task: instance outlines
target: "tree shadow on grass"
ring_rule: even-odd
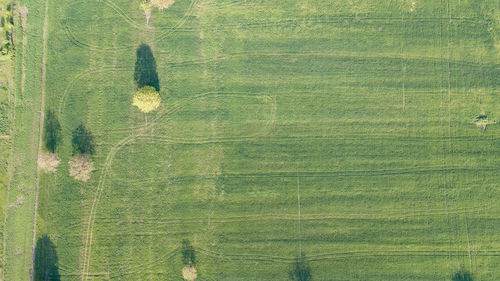
[[[297,281],[308,281],[312,280],[311,270],[310,266],[307,261],[306,257],[304,253],[302,253],[297,257],[295,262],[290,272],[289,271],[289,276],[290,280]]]
[[[473,281],[472,275],[468,272],[463,270],[461,270],[454,275],[453,274],[452,281]]]
[[[60,275],[58,269],[58,259],[55,246],[52,242],[48,236],[44,235],[37,240],[35,251],[34,272],[34,281],[60,281]]]
[[[151,49],[147,44],[141,44],[137,50],[137,57],[134,74],[134,79],[136,83],[138,88],[149,86],[154,87],[159,93],[160,88],[157,69],[156,62]]]
[[[44,129],[43,138],[44,138],[45,146],[49,152],[55,153],[57,146],[61,139],[61,126],[53,110],[47,110],[45,117],[43,129]]]
[[[196,263],[195,252],[194,248],[191,244],[189,240],[185,239],[182,242],[182,259],[184,264],[187,265],[193,265]]]

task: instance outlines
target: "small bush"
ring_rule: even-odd
[[[174,0],[150,0],[151,5],[156,7],[160,10],[166,9],[170,7],[174,2]]]
[[[183,279],[187,281],[192,281],[196,279],[197,277],[197,273],[196,268],[193,267],[189,265],[186,265],[182,270]]]
[[[139,89],[136,93],[133,98],[133,105],[138,107],[143,113],[148,113],[158,108],[161,102],[161,98],[159,94],[155,89],[155,88],[150,86],[146,86],[144,87]]]
[[[0,19],[1,29],[3,33],[4,31],[4,39],[0,39],[0,51],[2,55],[6,55],[10,53],[10,52],[14,50],[13,33],[14,22],[12,14],[12,8],[10,4],[8,4],[7,7],[7,11],[5,11],[1,16],[0,14],[1,20]]]
[[[60,163],[60,160],[55,153],[44,153],[42,152],[39,156],[38,160],[38,164],[40,168],[41,169],[48,173],[54,173],[57,169]]]
[[[69,175],[75,179],[80,181],[85,182],[90,179],[91,175],[94,170],[94,164],[92,160],[87,156],[89,155],[82,155],[80,154],[71,158],[70,159],[68,163],[69,165]]]

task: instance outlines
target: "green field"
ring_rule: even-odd
[[[5,0],[0,0],[0,18],[2,21],[0,24],[0,33],[2,36],[0,39],[0,238],[2,242],[0,245],[0,281],[2,280],[5,259],[4,250],[4,244],[5,216],[7,205],[7,196],[9,181],[9,162],[11,154],[12,141],[11,132],[11,126],[12,114],[11,105],[13,101],[13,95],[11,90],[13,85],[11,85],[13,76],[11,72],[12,64],[12,52],[7,52],[7,47],[3,53],[4,42],[9,41],[5,36],[6,30],[11,30],[14,25],[10,25],[9,16],[8,5],[9,1]]]
[[[0,162],[0,237],[3,242],[4,223],[5,216],[4,216],[7,203],[8,175],[8,162],[10,154],[9,152],[12,142],[9,133],[9,117],[10,113],[9,108],[9,86],[8,88],[10,72],[10,62],[9,58],[0,56],[0,67],[3,71],[0,74],[0,91]],[[4,259],[3,243],[0,243],[0,277],[2,275]],[[0,280],[4,280],[1,277]]]
[[[8,211],[4,242],[6,246],[4,281],[29,280],[31,266],[41,95],[44,91],[45,109],[55,110],[63,127],[63,140],[57,152],[62,161],[55,174],[40,173],[38,193],[37,237],[47,235],[56,247],[60,280],[182,280],[181,240],[188,239],[195,249],[198,280],[287,280],[297,255],[304,252],[314,280],[450,280],[460,269],[470,272],[476,281],[500,279],[500,124],[500,6],[497,0],[344,0],[178,0],[166,10],[153,9],[148,27],[139,0],[22,0],[17,4],[28,8],[26,28],[17,27],[15,113],[11,179],[8,200],[14,205],[21,196],[24,203]],[[162,101],[160,108],[146,116],[133,106],[135,52],[142,43],[151,46],[158,69]],[[68,161],[72,154],[71,131],[82,122],[93,132],[97,146],[94,159],[96,168],[89,181],[81,183],[68,175]],[[487,129],[477,127],[476,117],[487,116]],[[40,70],[45,69],[45,86]]]

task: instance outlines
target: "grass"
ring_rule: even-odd
[[[41,174],[38,227],[38,236],[47,235],[56,246],[61,280],[182,280],[181,242],[187,238],[195,248],[198,280],[287,280],[299,253],[304,252],[314,280],[450,280],[454,274],[464,268],[479,280],[495,280],[500,274],[497,257],[499,249],[498,209],[499,125],[493,124],[485,132],[475,127],[476,116],[486,113],[493,120],[498,120],[500,101],[498,94],[500,12],[495,1],[416,1],[414,13],[410,1],[290,1],[179,0],[164,11],[153,10],[148,29],[138,1],[49,1],[49,22],[46,107],[57,111],[65,136],[57,152],[62,161],[56,174]],[[26,69],[36,77],[26,80],[26,92],[16,94],[21,102],[15,110],[19,141],[14,140],[14,155],[23,169],[14,174],[8,201],[15,201],[18,189],[24,185],[25,204],[7,220],[7,247],[31,248],[32,205],[36,148],[20,150],[37,142],[40,69],[41,31],[44,3],[27,0],[29,26]],[[136,88],[133,78],[136,50],[143,42],[151,47],[158,67],[162,102],[159,109],[146,117],[131,104]],[[82,122],[92,131],[97,145],[94,159],[96,170],[89,181],[81,183],[68,176],[68,161],[71,156],[71,131]],[[7,250],[6,280],[27,280],[31,258],[26,254],[18,256]],[[28,233],[25,240],[13,237],[14,233]]]
[[[0,245],[0,280],[2,280],[5,260],[4,250],[4,233],[5,211],[7,207],[7,195],[9,176],[8,162],[10,155],[10,150],[12,143],[10,136],[10,126],[11,112],[10,108],[11,98],[10,91],[11,87],[10,83],[11,73],[11,67],[12,63],[10,55],[0,55],[0,239],[2,242]],[[9,1],[2,0],[0,3],[0,17],[5,15],[7,12],[7,5]],[[0,28],[1,34],[4,34],[4,28]]]
[[[8,163],[9,149],[12,142],[5,140],[0,140],[0,201],[0,238],[3,242],[4,235],[4,228],[5,210],[7,206],[7,199],[8,177]],[[1,278],[4,267],[4,248],[2,243],[0,246],[0,280],[4,280]]]
[[[10,60],[10,56],[0,56],[0,69],[2,70],[0,73],[0,136],[5,136],[9,134],[9,107],[10,109],[9,102],[9,88],[10,66],[11,62]]]
[[[41,35],[43,24],[43,2],[29,2],[19,1],[18,6],[28,6],[26,33],[21,29],[19,16],[15,18],[16,28],[14,32],[14,39],[16,44],[15,61],[13,65],[15,87],[12,106],[13,112],[11,120],[12,130],[12,145],[9,164],[9,186],[7,200],[8,207],[6,211],[5,230],[3,242],[5,246],[5,268],[2,275],[3,280],[29,280],[32,261],[32,249],[35,187],[36,179],[36,168],[40,113],[41,73],[40,73],[42,41]],[[22,77],[26,77],[24,83]]]

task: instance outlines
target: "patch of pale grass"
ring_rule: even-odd
[[[480,119],[475,122],[477,128],[483,130],[484,132],[487,128],[488,124],[488,120],[486,119]]]
[[[201,16],[201,13],[205,10],[205,6],[203,4],[199,4],[198,6],[197,4],[195,16],[198,18],[202,17]]]
[[[411,12],[415,12],[416,10],[417,3],[414,1],[411,3],[411,9],[410,10]]]
[[[48,153],[42,152],[39,156],[38,161],[38,165],[40,169],[48,173],[54,173],[57,169],[58,165],[60,164],[60,160],[55,153]]]
[[[18,197],[16,200],[15,207],[17,207],[23,205],[24,201],[24,198],[22,197]]]
[[[187,265],[182,269],[182,273],[184,280],[191,281],[195,280],[197,277],[197,272],[194,266]]]
[[[17,198],[15,203],[13,203],[9,205],[8,206],[9,210],[10,208],[15,209],[22,205],[23,205],[24,201],[24,198],[21,196]]]
[[[16,248],[14,255],[16,256],[20,256],[23,255],[23,252],[21,248]]]
[[[20,14],[21,18],[21,26],[24,31],[26,29],[26,25],[28,10],[26,6],[22,6],[18,8],[18,13]]]
[[[80,155],[75,156],[70,159],[68,163],[69,165],[69,174],[77,180],[79,180],[85,182],[89,179],[90,179],[92,171],[94,171],[94,164],[93,162],[88,155],[82,155],[78,154]]]

